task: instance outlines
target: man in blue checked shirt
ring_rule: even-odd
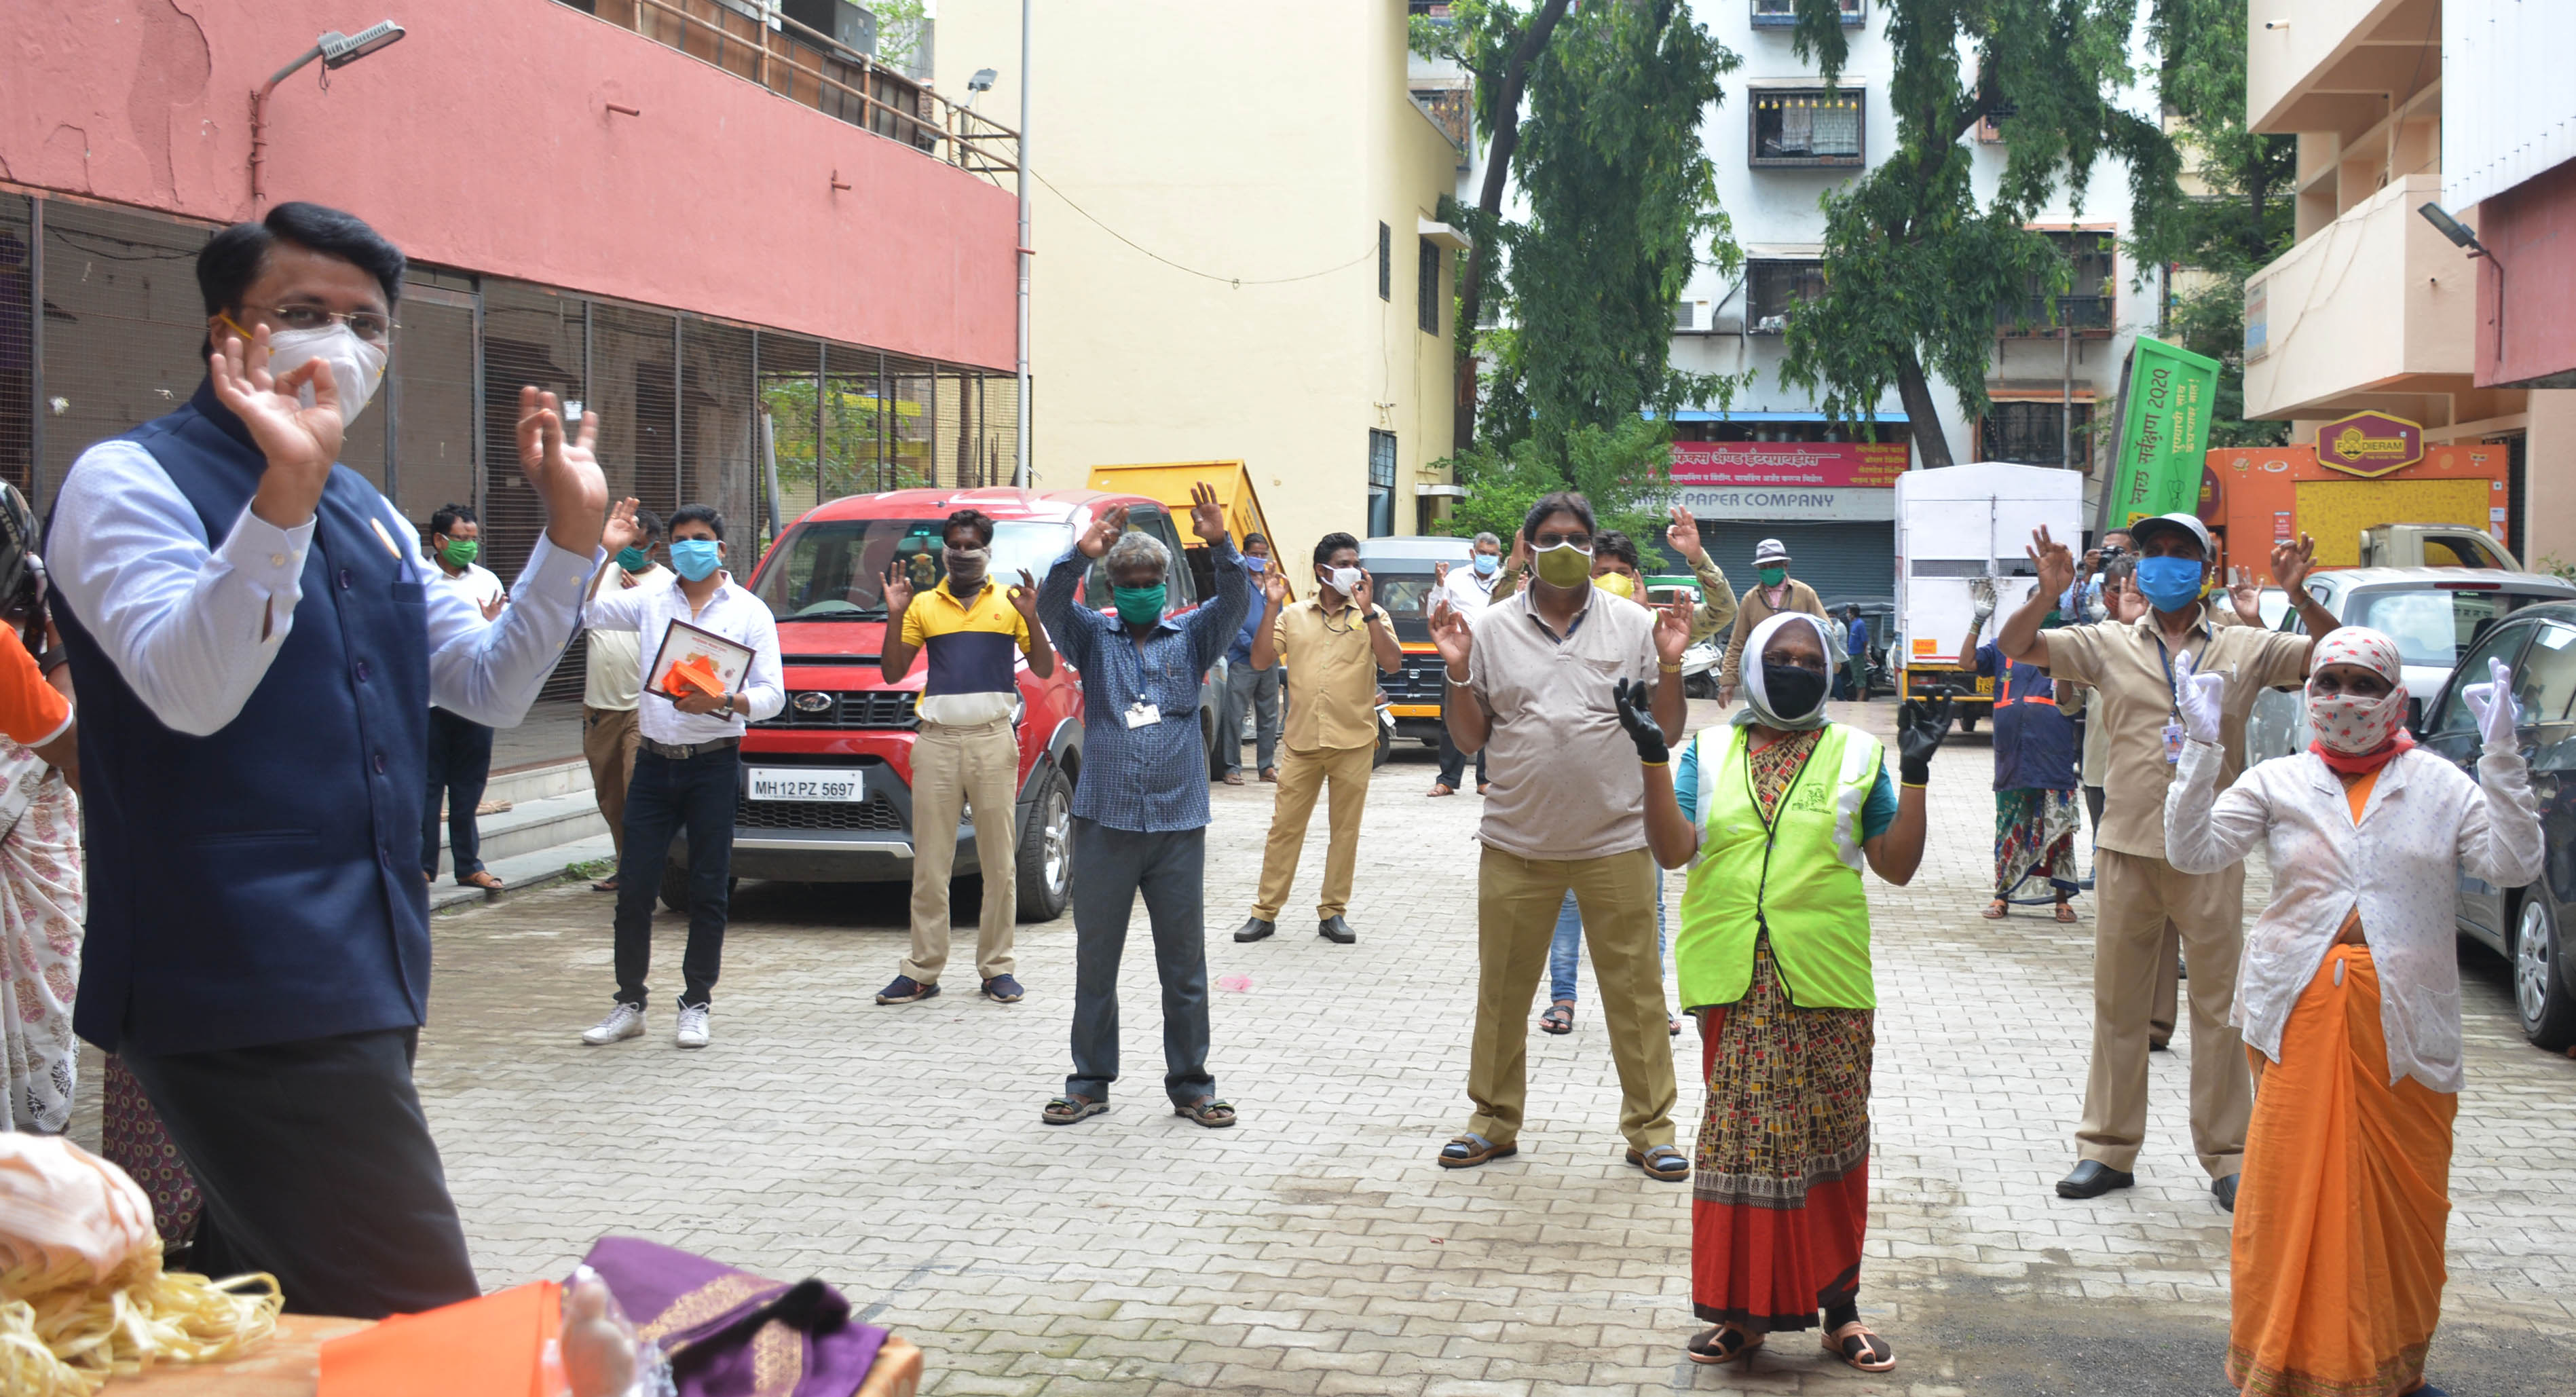
[[[1119,1040],[1116,978],[1136,895],[1145,897],[1163,993],[1166,1089],[1177,1113],[1211,1129],[1234,1125],[1235,1110],[1217,1097],[1205,1061],[1210,1039],[1204,947],[1204,837],[1210,811],[1197,701],[1204,676],[1234,636],[1250,607],[1251,586],[1212,488],[1201,483],[1192,490],[1194,531],[1212,549],[1217,600],[1182,614],[1165,616],[1170,551],[1150,534],[1128,531],[1124,506],[1105,512],[1049,570],[1037,598],[1042,624],[1082,675],[1085,709],[1084,768],[1072,807],[1073,909],[1078,944],[1070,1076],[1041,1114],[1046,1124],[1070,1125],[1108,1110],[1107,1089],[1118,1075]],[[1102,560],[1112,583],[1115,616],[1076,605],[1075,588],[1094,559]]]

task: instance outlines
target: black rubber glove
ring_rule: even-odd
[[[1900,781],[1905,785],[1927,786],[1930,760],[1947,736],[1953,721],[1954,702],[1949,693],[1945,692],[1940,698],[1928,704],[1918,700],[1908,700],[1900,709],[1898,726],[1899,766]]]
[[[1669,761],[1670,749],[1651,710],[1654,687],[1650,682],[1620,679],[1613,688],[1614,704],[1621,722],[1634,742],[1642,763],[1661,764]]]

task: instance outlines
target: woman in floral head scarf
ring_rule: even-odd
[[[2312,744],[2306,752],[2258,764],[2222,795],[2213,792],[2223,675],[2183,674],[2179,702],[2189,740],[2166,801],[2166,844],[2173,867],[2193,874],[2227,867],[2262,839],[2273,871],[2274,897],[2247,938],[2231,1021],[2242,1031],[2258,1084],[2234,1226],[2229,1380],[2247,1393],[2391,1397],[2441,1392],[2423,1382],[2424,1357],[2439,1314],[2453,1121],[2463,1080],[2453,898],[2460,870],[2508,888],[2533,881],[2543,867],[2542,831],[2516,738],[2511,676],[2502,663],[2463,693],[2486,738],[2475,782],[2442,758],[2412,749],[2398,646],[2378,631],[2346,626],[2317,641],[2305,699]]]

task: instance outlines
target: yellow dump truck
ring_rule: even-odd
[[[1226,513],[1227,527],[1238,545],[1252,532],[1271,538],[1271,530],[1264,517],[1248,470],[1241,460],[1094,465],[1086,483],[1089,488],[1144,496],[1162,502],[1178,519],[1192,510],[1192,488],[1202,482],[1212,487]],[[1195,536],[1182,530],[1191,565],[1200,583],[1200,595],[1211,595],[1214,580],[1205,548],[1195,545]],[[1292,600],[1298,592],[1296,571],[1288,571]]]

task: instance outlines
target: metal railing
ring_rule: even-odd
[[[2056,338],[2062,329],[2072,329],[2076,334],[2106,333],[2112,328],[2113,298],[2105,293],[2096,295],[2028,296],[2007,300],[1997,308],[1997,324],[2005,335]]]
[[[595,17],[654,40],[835,118],[912,147],[966,171],[991,178],[1016,174],[1016,131],[942,97],[919,82],[782,15],[767,22],[715,0],[596,0]]]

